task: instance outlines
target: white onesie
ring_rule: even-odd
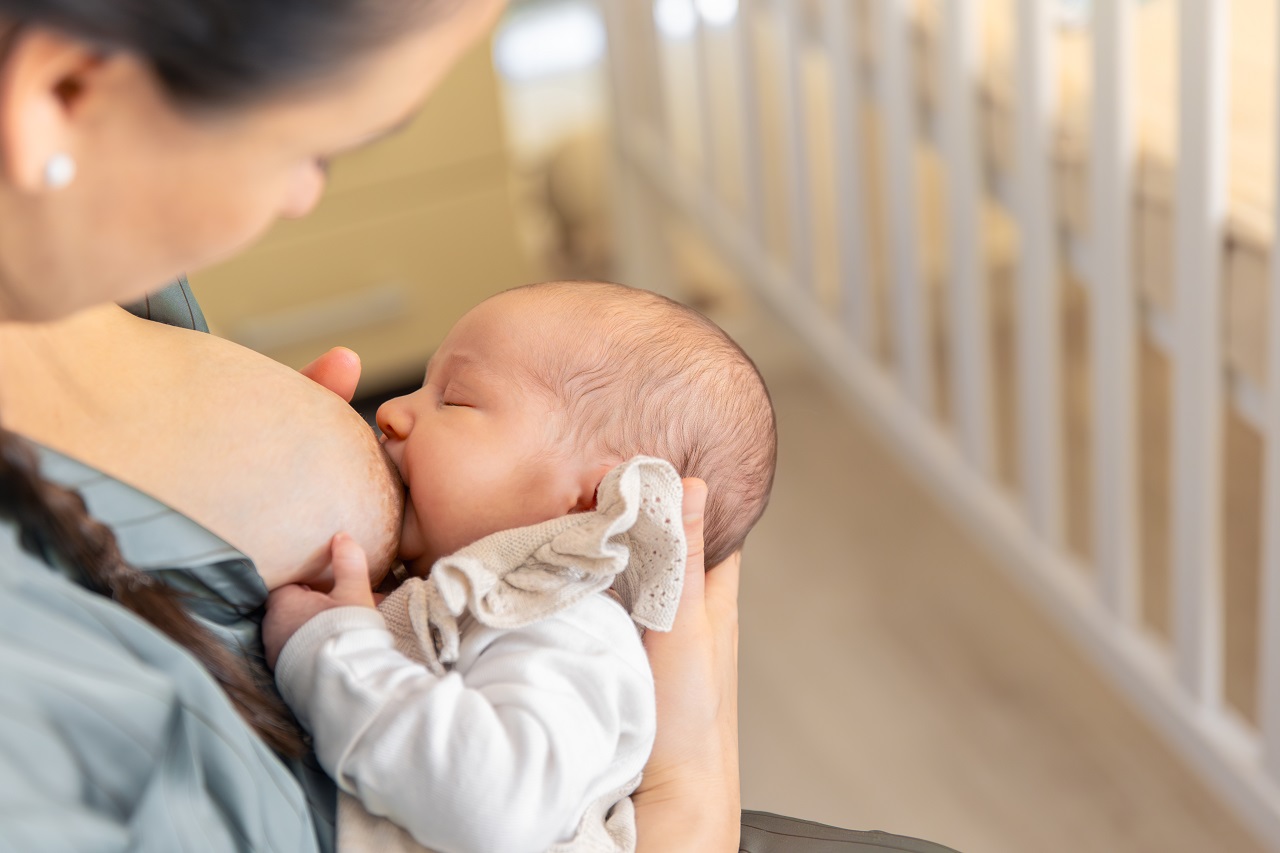
[[[289,640],[276,666],[281,692],[315,740],[317,758],[346,794],[339,803],[339,850],[538,851],[614,851],[635,849],[635,825],[630,800],[652,746],[655,729],[653,680],[636,625],[667,631],[673,621],[685,570],[680,478],[668,463],[639,456],[612,471],[600,486],[596,510],[488,537],[436,563],[428,579],[409,579],[375,611],[364,608],[334,608],[309,621]]]

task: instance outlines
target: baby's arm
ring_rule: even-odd
[[[572,833],[586,800],[599,794],[601,780],[627,763],[626,777],[639,772],[651,748],[655,724],[652,677],[634,625],[617,604],[598,595],[548,620],[511,632],[476,627],[464,633],[456,670],[441,678],[399,653],[378,612],[352,607],[327,610],[300,628],[283,650],[275,673],[283,695],[315,738],[317,754],[324,768],[371,812],[390,818],[427,846],[453,850],[543,850]]]

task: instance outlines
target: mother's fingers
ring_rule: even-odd
[[[734,552],[720,564],[707,571],[705,583],[705,595],[709,606],[722,606],[731,604],[736,608],[739,592],[741,561],[741,552]]]
[[[708,489],[706,482],[696,478],[689,478],[682,481],[684,489],[682,515],[687,551],[687,562],[684,589],[682,595],[682,604],[692,596],[698,599],[702,597],[705,552],[704,545],[704,515]]]
[[[353,351],[344,347],[335,347],[302,368],[299,372],[333,392],[348,402],[354,397],[361,371],[360,357]]]
[[[705,605],[709,620],[713,625],[713,633],[732,646],[734,664],[736,668],[738,656],[739,622],[739,605],[738,601],[741,563],[741,552],[735,552],[720,564],[706,572],[705,585]]]

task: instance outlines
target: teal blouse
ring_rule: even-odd
[[[258,739],[196,660],[154,628],[110,600],[81,586],[73,569],[52,566],[22,547],[12,523],[0,523],[0,851],[229,850],[280,851],[327,851],[333,848],[334,787],[312,759],[286,764]],[[114,529],[126,559],[185,592],[193,612],[220,635],[249,654],[261,655],[259,627],[267,592],[250,559],[200,525],[128,485],[55,452],[40,451],[45,477],[81,492],[92,514]]]

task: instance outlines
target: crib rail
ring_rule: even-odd
[[[938,4],[937,42],[922,62],[916,4],[898,0],[739,0],[731,23],[723,23],[725,0],[664,0],[650,1],[599,0],[610,31],[623,277],[642,285],[670,272],[661,221],[673,211],[696,226],[780,317],[797,327],[814,352],[907,463],[977,533],[1118,685],[1273,849],[1280,850],[1280,262],[1271,264],[1266,385],[1251,383],[1224,367],[1223,336],[1228,3],[1174,0],[1180,21],[1175,239],[1168,250],[1175,286],[1170,310],[1144,299],[1134,279],[1139,204],[1134,121],[1134,9],[1125,0],[1093,0],[1090,68],[1097,84],[1090,104],[1087,226],[1076,235],[1061,226],[1055,158],[1055,1],[1015,0],[1014,165],[1003,171],[983,162],[978,2],[951,0]],[[1265,435],[1265,454],[1257,712],[1252,722],[1224,701],[1223,508],[1223,406],[1230,401]],[[1167,643],[1141,617],[1139,350],[1145,340],[1169,353],[1173,378],[1170,547],[1172,616]],[[1092,547],[1082,556],[1064,541],[1063,271],[1073,273],[1088,300]],[[992,351],[992,292],[986,210],[1003,206],[1016,226],[1014,385],[1018,402],[1012,432],[1001,432],[994,414],[999,372]],[[945,175],[942,264],[922,264],[921,151],[931,151]],[[998,474],[998,446],[1016,437],[1018,477],[1011,491]],[[834,259],[821,258],[814,237],[825,216],[836,234]],[[936,103],[920,106],[920,70],[936,73]],[[660,33],[654,22],[675,9],[687,24]],[[823,68],[825,100],[804,83]],[[875,148],[879,168],[864,167]]]
[[[959,439],[965,456],[979,475],[989,479],[995,473],[993,428],[991,423],[990,360],[988,337],[983,327],[988,315],[982,242],[975,211],[980,209],[981,180],[975,109],[970,81],[974,79],[978,65],[978,8],[972,0],[960,0],[946,5],[939,91],[943,93],[941,133],[947,171],[950,178],[947,213],[951,275],[948,285],[955,297],[951,302],[951,323],[956,342],[951,381],[955,389]],[[839,27],[839,22],[830,21],[831,28]]]
[[[1128,118],[1132,101],[1130,11],[1126,3],[1100,3],[1094,18],[1095,41],[1092,62],[1094,79],[1112,81],[1112,85],[1097,90],[1092,117],[1094,168],[1090,176],[1093,232],[1092,322],[1091,353],[1093,363],[1111,366],[1096,374],[1093,430],[1094,460],[1093,520],[1099,576],[1099,593],[1115,620],[1130,627],[1138,624],[1139,560],[1136,424],[1133,401],[1138,399],[1137,380],[1136,302],[1131,284],[1133,227],[1131,198],[1133,193],[1132,128]]]

